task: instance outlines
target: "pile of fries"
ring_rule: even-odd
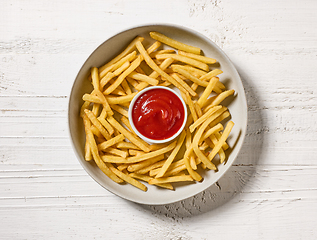
[[[223,163],[226,159],[225,150],[229,148],[226,141],[234,124],[231,120],[224,127],[221,122],[230,116],[228,109],[220,104],[227,97],[234,94],[234,90],[227,90],[217,76],[223,72],[218,69],[209,70],[210,65],[217,63],[214,59],[201,55],[201,49],[187,45],[157,32],[150,32],[150,37],[157,41],[147,48],[142,43],[144,37],[137,37],[116,57],[100,68],[93,67],[89,76],[93,89],[90,94],[84,94],[83,98],[84,102],[80,114],[83,120],[86,134],[85,153],[85,160],[90,161],[94,160],[96,164],[109,178],[118,183],[129,183],[146,192],[147,188],[142,182],[168,189],[174,189],[172,183],[202,181],[203,177],[198,173],[198,169],[218,170],[215,164],[215,156],[218,155],[217,160]],[[178,88],[189,109],[189,114],[184,131],[172,142],[165,144],[149,144],[137,136],[133,131],[129,123],[127,110],[131,101],[137,92],[149,86],[167,86]],[[169,47],[162,50],[162,43]]]

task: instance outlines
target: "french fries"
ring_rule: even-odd
[[[137,37],[117,56],[103,66],[91,68],[89,79],[92,85],[92,92],[84,94],[82,98],[84,102],[80,110],[80,116],[83,120],[86,137],[84,155],[85,161],[94,161],[101,171],[112,180],[121,184],[126,182],[146,192],[148,187],[141,182],[167,189],[174,190],[173,182],[182,182],[186,184],[196,181],[203,181],[204,170],[217,170],[217,164],[223,164],[226,160],[226,149],[230,148],[226,141],[234,125],[231,120],[223,127],[222,121],[230,116],[229,110],[221,104],[224,100],[235,93],[233,89],[227,89],[220,80],[218,76],[223,72],[219,69],[209,69],[209,64],[214,64],[217,60],[206,56],[202,56],[200,48],[188,45],[157,32],[150,32],[150,37],[156,40],[151,46],[142,45],[143,37]],[[184,131],[172,142],[164,144],[149,144],[136,135],[132,129],[128,117],[128,108],[131,101],[137,93],[149,85],[169,86],[178,89],[190,111]],[[175,49],[159,49],[164,44]],[[219,155],[219,161],[213,161]]]

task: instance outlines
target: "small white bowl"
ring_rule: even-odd
[[[149,87],[144,89],[137,94],[132,100],[129,106],[128,115],[130,124],[134,132],[140,137],[147,142],[152,143],[165,143],[171,141],[177,137],[183,130],[186,124],[187,120],[187,107],[184,101],[180,95],[175,91],[172,89],[168,87],[160,86],[152,86],[154,87]],[[148,91],[154,89],[164,89],[169,91],[176,95],[182,103],[184,110],[184,117],[182,126],[180,128],[175,134],[168,138],[160,140],[152,139],[145,136],[138,131],[133,121],[132,114],[134,105],[141,95]]]

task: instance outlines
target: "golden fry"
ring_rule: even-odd
[[[208,65],[202,62],[198,61],[194,59],[179,55],[175,54],[158,54],[157,56],[156,54],[156,59],[160,59],[173,58],[174,60],[182,62],[193,66],[205,71],[209,71],[209,69]]]
[[[190,175],[187,175],[183,176],[178,176],[168,177],[160,178],[156,179],[154,178],[150,180],[149,179],[149,184],[159,184],[163,183],[180,182],[189,181],[193,181],[193,179]]]
[[[184,56],[200,61],[207,64],[213,64],[217,62],[217,60],[215,59],[200,55],[186,52],[182,51],[178,51],[178,54]]]
[[[125,135],[121,134],[117,136],[112,138],[111,139],[104,142],[98,145],[98,150],[100,151],[108,148],[109,147],[114,145],[124,140],[124,136]]]
[[[203,81],[210,79],[213,77],[214,77],[224,72],[218,69],[215,69],[211,71],[200,77],[199,79]]]
[[[203,108],[206,102],[208,97],[211,93],[214,88],[219,80],[219,78],[213,77],[209,82],[203,93],[200,97],[197,103],[198,103],[198,105],[202,108]]]
[[[200,48],[191,46],[180,42],[171,38],[168,37],[160,33],[156,32],[150,32],[150,36],[154,39],[159,41],[167,45],[177,49],[192,53],[196,54],[200,54],[201,51]]]

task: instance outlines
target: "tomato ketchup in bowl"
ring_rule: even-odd
[[[161,86],[153,86],[145,89],[139,92],[132,100],[129,107],[129,117],[130,125],[137,135],[147,142],[156,143],[162,143],[170,141],[177,137],[183,130],[187,120],[187,108],[185,103],[178,93],[170,88]]]

